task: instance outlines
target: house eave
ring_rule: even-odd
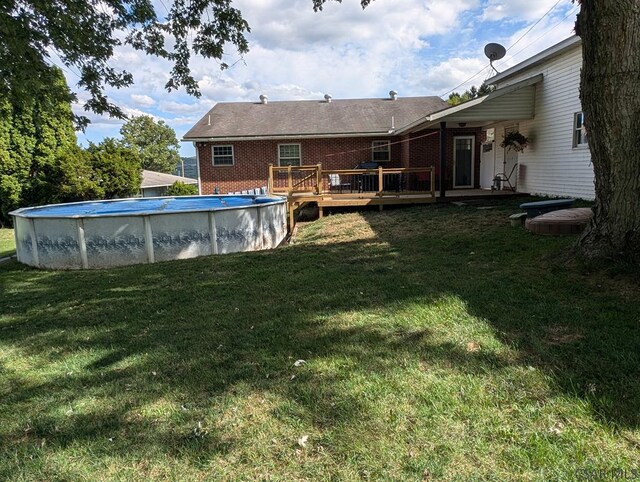
[[[172,182],[171,184],[167,184],[149,185],[141,185],[140,188],[141,189],[159,188],[164,187],[169,187],[174,184]],[[182,182],[188,185],[193,185],[197,184],[197,180],[193,179],[192,180],[188,182],[184,181],[179,181]]]
[[[182,137],[181,142],[225,142],[244,141],[267,140],[307,139],[343,138],[362,137],[386,137],[395,135],[392,129],[386,131],[370,132],[338,133],[318,134],[294,134],[296,133],[277,135],[245,136],[222,136],[218,137],[214,136],[208,137]]]
[[[530,87],[543,80],[543,73],[529,78],[500,89],[498,89],[484,96],[442,110],[425,116],[393,132],[398,135],[415,132],[421,130],[431,127],[440,122],[475,122],[480,120],[490,122],[496,122],[506,120],[522,120],[533,117],[534,108],[534,104],[533,100],[520,110],[514,111],[509,116],[499,110],[493,112],[489,111],[479,115],[473,112],[474,107],[478,108],[484,104],[489,105],[496,100]]]

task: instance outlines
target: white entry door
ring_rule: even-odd
[[[454,179],[453,188],[461,188],[465,187],[470,188],[474,186],[474,146],[475,136],[454,136],[454,155],[453,164],[454,170],[453,175]]]
[[[493,180],[495,176],[495,142],[487,142],[482,144],[481,149],[480,179],[480,187],[483,189],[490,189],[493,184]]]

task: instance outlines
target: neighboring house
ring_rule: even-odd
[[[497,88],[492,93],[452,107],[438,97],[398,98],[392,90],[388,99],[333,100],[328,96],[322,101],[267,102],[263,95],[259,103],[218,103],[183,138],[195,143],[202,193],[225,193],[266,185],[269,165],[308,165],[320,163],[327,169],[351,169],[365,162],[375,162],[384,167],[435,167],[436,183],[442,197],[448,189],[481,188],[490,189],[499,175],[503,187],[512,187],[521,192],[592,199],[594,195],[593,175],[579,95],[579,79],[582,62],[580,38],[574,36],[487,80]],[[499,145],[508,130],[518,130],[532,140],[524,152],[505,151]],[[440,185],[442,171],[445,182]]]
[[[167,195],[166,194],[168,187],[178,181],[187,184],[196,184],[199,182],[195,179],[147,170],[142,170],[142,182],[140,192],[142,197],[155,197]]]
[[[267,185],[269,165],[313,165],[321,163],[324,169],[352,169],[364,163],[376,163],[384,167],[414,167],[435,166],[437,178],[439,165],[439,131],[425,128],[419,132],[402,135],[395,134],[396,129],[430,113],[445,108],[448,104],[437,96],[425,97],[399,98],[393,91],[387,99],[332,100],[328,95],[321,101],[297,101],[267,102],[263,95],[260,103],[217,103],[182,139],[194,142],[198,158],[202,194],[223,193],[252,189]],[[464,169],[457,169],[458,181],[454,187],[478,187],[479,165],[473,161],[479,157],[481,129],[454,124],[448,131],[447,159],[448,183],[452,188],[454,155]],[[454,154],[454,141],[460,146]]]

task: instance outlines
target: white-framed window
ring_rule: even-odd
[[[578,112],[574,114],[573,142],[573,148],[581,147],[585,147],[588,145],[587,132],[585,122],[585,117],[583,112]]]
[[[301,166],[301,149],[300,144],[278,144],[278,162],[279,166]]]
[[[384,162],[390,160],[390,141],[384,140],[378,141],[372,141],[372,162]]]
[[[234,163],[234,153],[232,145],[213,145],[212,148],[212,161],[214,166],[232,166]]]

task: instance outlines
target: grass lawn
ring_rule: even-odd
[[[32,270],[13,262],[0,266],[0,479],[35,480],[159,479],[286,480],[574,480],[595,469],[607,474],[640,469],[640,288],[632,273],[592,271],[567,259],[573,238],[536,237],[508,224],[516,203],[507,202],[493,211],[466,207],[426,207],[334,215],[300,227],[296,243],[270,252],[247,253],[100,271],[54,272]]]
[[[13,254],[15,251],[15,244],[14,233],[13,229],[2,228],[0,231],[0,258]]]

